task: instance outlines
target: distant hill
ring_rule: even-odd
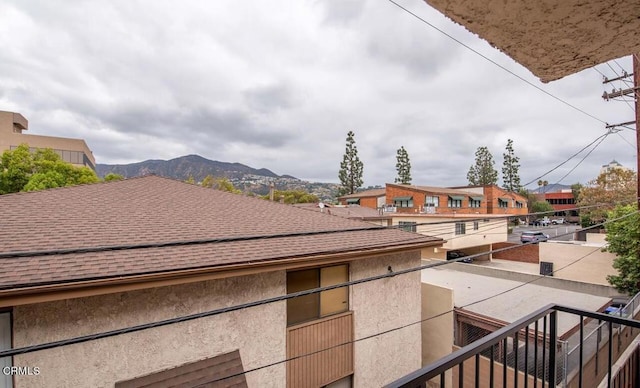
[[[571,190],[571,185],[567,185],[554,183],[546,186],[541,186],[533,190],[530,190],[530,192],[538,194],[545,193],[559,192],[563,190]]]
[[[102,177],[109,173],[114,173],[122,175],[127,178],[151,174],[182,180],[186,180],[189,176],[193,176],[196,181],[200,181],[208,175],[212,175],[216,177],[226,177],[232,180],[242,179],[248,176],[258,176],[270,178],[280,178],[280,176],[265,168],[257,169],[238,163],[230,163],[210,160],[197,155],[188,155],[166,161],[164,160],[149,160],[137,163],[116,165],[101,164],[97,164],[96,169],[97,174]],[[292,179],[297,179],[289,176],[282,176]]]
[[[109,173],[116,173],[128,178],[152,174],[180,180],[185,180],[192,176],[196,182],[201,182],[208,174],[217,177],[227,177],[235,187],[246,193],[251,193],[259,195],[265,195],[269,193],[270,184],[274,182],[276,190],[302,190],[316,195],[325,202],[333,202],[337,195],[339,185],[331,183],[306,182],[289,175],[278,175],[265,168],[256,169],[239,163],[230,163],[210,160],[197,155],[188,155],[166,161],[162,160],[149,160],[136,163],[116,165],[97,164],[96,169],[97,174],[102,177]]]

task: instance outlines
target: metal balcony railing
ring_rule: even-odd
[[[640,332],[640,321],[631,318],[637,317],[632,309],[622,316],[585,311],[559,305],[550,304],[464,347],[437,361],[387,385],[388,388],[403,387],[411,388],[426,387],[526,387],[549,387],[558,386],[575,388],[605,386],[634,387],[640,386],[640,360],[636,351],[624,353],[630,343],[638,347],[638,341],[632,341]],[[562,314],[564,326],[570,321],[574,328],[563,334],[564,338],[560,340],[558,330],[558,314]],[[612,373],[615,362],[617,367],[624,376],[625,384],[620,385],[617,373]],[[570,360],[566,356],[567,343],[572,344],[574,357]],[[588,331],[597,340],[585,342]],[[626,363],[623,354],[633,354]]]

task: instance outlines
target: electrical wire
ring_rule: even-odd
[[[574,171],[594,150],[598,148],[598,147],[607,137],[611,132],[609,132],[603,137],[599,140],[599,142],[594,145],[592,149],[588,151],[580,161],[570,170],[555,183],[558,184]]]
[[[606,122],[582,109],[556,96],[531,82],[502,65],[464,43],[451,35],[410,10],[399,4],[393,0],[386,0],[418,20],[439,32],[455,42],[459,44],[482,58],[503,70],[534,88],[567,106],[601,123],[606,125]]]
[[[466,258],[495,253],[519,248],[524,245],[533,244],[529,242],[524,244],[501,248],[453,260],[443,261],[383,274],[322,287],[297,292],[232,306],[217,309],[199,313],[191,314],[149,323],[126,327],[105,332],[87,335],[35,345],[0,351],[0,358],[23,354],[96,340],[168,325],[245,309],[271,303],[345,287],[420,271],[424,269],[438,267],[460,261]],[[602,226],[612,222],[618,221],[638,213],[637,211],[582,229],[586,230]],[[422,320],[413,324],[425,321]]]
[[[611,133],[608,132],[599,136],[594,140],[564,161],[551,169],[540,176],[531,180],[523,185],[523,187],[525,187],[549,174],[562,166],[595,143],[602,138],[607,136]]]
[[[308,353],[272,363],[241,372],[222,378],[218,378],[207,383],[217,382],[236,377],[298,359],[311,356],[323,352],[372,338],[376,337],[429,321],[442,316],[453,313],[458,309],[463,309],[492,299],[501,296],[532,283],[550,275],[539,275],[537,277],[508,289],[484,298],[454,308],[423,319],[399,326],[363,337],[325,348]],[[571,262],[566,265],[551,272],[551,274],[555,274],[575,264],[589,256],[602,249],[598,247],[579,258]],[[623,217],[627,217],[634,213],[630,214]]]

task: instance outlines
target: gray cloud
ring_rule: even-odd
[[[180,7],[159,2],[118,0],[111,2],[76,1],[69,5],[41,1],[4,1],[0,6],[0,33],[0,61],[0,110],[18,110],[30,120],[30,133],[85,138],[100,163],[124,163],[152,159],[168,159],[192,153],[223,161],[237,162],[303,178],[335,181],[347,131],[355,130],[358,148],[365,165],[365,186],[394,181],[396,150],[404,144],[412,159],[414,183],[429,185],[463,185],[477,146],[489,146],[499,171],[507,138],[513,139],[517,155],[521,157],[521,175],[524,182],[546,172],[604,132],[604,125],[560,103],[474,54],[389,3],[376,1],[254,2],[217,1],[213,3],[185,0]],[[610,123],[629,121],[633,113],[625,103],[602,101],[601,75],[590,69],[543,86],[528,71],[418,0],[402,3],[433,24],[536,85]],[[633,143],[633,134],[629,131],[608,137],[564,182],[586,181],[596,176],[600,166],[615,158],[626,166],[635,166],[635,151],[621,136]],[[548,181],[559,179],[579,162],[577,158],[548,176]],[[630,61],[622,58],[618,62],[630,72]],[[615,76],[607,66],[597,67],[608,76]]]

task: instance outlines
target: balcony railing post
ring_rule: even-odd
[[[548,377],[549,386],[556,386],[556,360],[557,350],[556,346],[557,338],[557,311],[553,310],[549,316],[550,320],[549,327],[550,325],[549,332],[549,379]]]

